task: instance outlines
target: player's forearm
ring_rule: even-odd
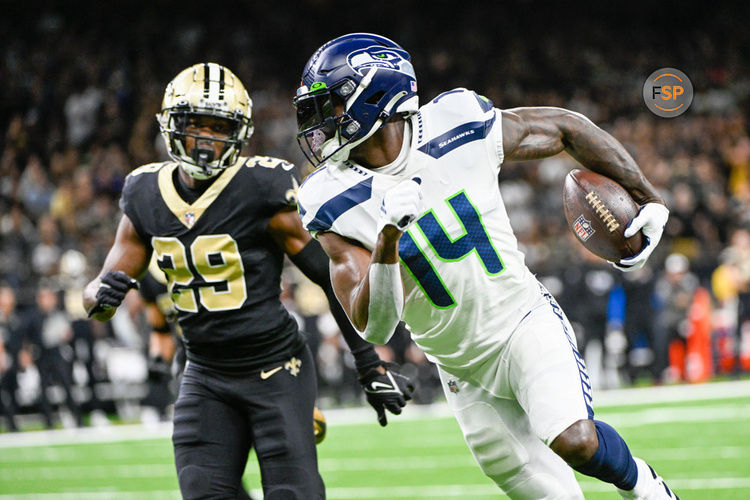
[[[386,226],[378,236],[375,247],[371,255],[367,272],[363,273],[358,283],[352,290],[350,298],[350,314],[353,324],[360,332],[364,331],[367,325],[369,315],[370,295],[370,270],[374,264],[398,264],[398,244],[401,234],[397,229],[392,226]]]
[[[568,153],[586,168],[610,178],[616,181],[626,189],[636,202],[642,205],[651,202],[664,203],[663,199],[656,190],[646,178],[634,160],[620,142],[580,114],[569,112],[559,119],[563,142]]]
[[[330,311],[336,322],[341,332],[343,337],[355,359],[355,362],[358,372],[363,373],[380,363],[380,359],[375,351],[373,346],[362,338],[355,329],[334,292],[331,281],[329,269],[329,260],[319,242],[315,240],[310,240],[301,251],[293,255],[289,255],[291,260],[308,278],[321,287],[327,297]]]
[[[153,329],[150,335],[149,342],[149,357],[154,358],[160,357],[165,361],[170,362],[174,356],[175,348],[175,342],[171,332],[160,329]],[[167,330],[169,328],[168,324],[165,322]]]
[[[360,326],[365,325],[359,329],[369,343],[386,344],[393,334],[400,320],[403,309],[403,288],[398,261],[398,243],[402,233],[393,226],[386,226],[379,235],[371,257],[367,273],[360,285],[355,302],[359,316]]]

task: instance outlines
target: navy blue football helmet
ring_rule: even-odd
[[[401,46],[389,39],[378,35],[365,33],[355,33],[342,36],[327,43],[318,49],[308,61],[303,71],[301,85],[293,101],[297,113],[298,131],[297,138],[301,148],[312,164],[317,166],[328,160],[339,163],[347,160],[350,151],[375,133],[395,114],[410,115],[418,110],[417,84],[410,56]],[[335,109],[338,104],[343,111],[337,114]]]

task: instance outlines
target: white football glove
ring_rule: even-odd
[[[380,233],[385,226],[392,225],[403,232],[421,215],[425,208],[423,196],[421,188],[421,180],[418,176],[401,182],[386,192],[383,198],[380,211],[381,211],[377,227],[377,232]]]
[[[646,204],[641,207],[636,217],[632,219],[625,230],[624,235],[627,238],[631,237],[641,230],[645,239],[645,244],[642,250],[635,256],[620,260],[618,263],[611,262],[614,267],[624,272],[628,272],[637,270],[643,267],[651,254],[660,241],[664,227],[668,219],[669,211],[663,204],[652,202]]]

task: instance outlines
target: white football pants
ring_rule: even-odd
[[[556,499],[584,499],[571,468],[547,446],[563,431],[578,420],[593,417],[590,382],[577,346],[573,330],[562,311],[547,291],[543,289],[543,296],[516,328],[501,352],[470,375],[459,378],[438,367],[445,394],[462,430],[465,439],[480,467],[511,499],[525,500]]]

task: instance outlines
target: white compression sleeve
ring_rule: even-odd
[[[369,288],[368,321],[363,336],[366,341],[377,344],[384,344],[388,342],[400,320],[404,304],[403,290],[399,266],[397,263],[392,264],[372,263],[369,269]]]

